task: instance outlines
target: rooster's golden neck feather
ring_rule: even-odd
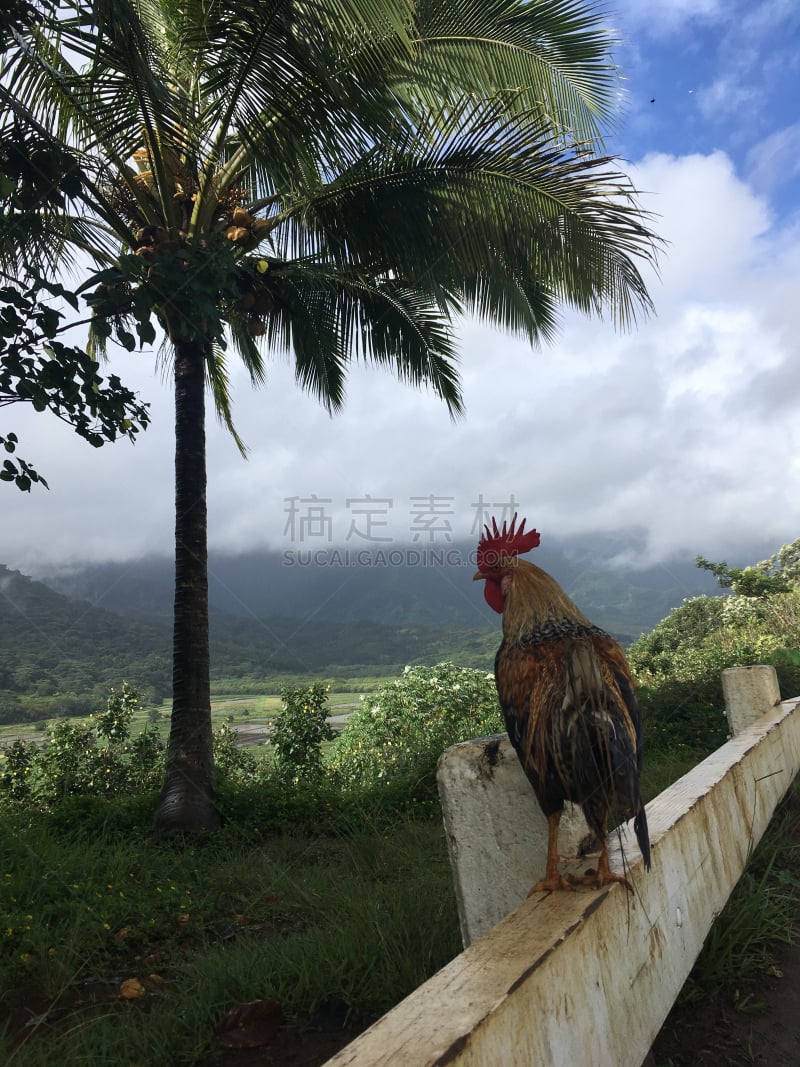
[[[503,633],[506,641],[516,643],[539,632],[549,624],[569,623],[592,628],[590,620],[583,615],[557,582],[546,572],[535,565],[518,558],[508,560],[502,580],[502,586],[505,597],[503,612]]]

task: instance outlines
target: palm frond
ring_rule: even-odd
[[[347,366],[351,361],[362,360],[391,368],[402,380],[418,386],[427,386],[443,399],[454,416],[462,412],[456,367],[457,361],[448,315],[423,291],[411,284],[388,278],[371,279],[359,272],[313,262],[284,263],[270,273],[271,308],[260,329],[253,330],[254,320],[239,316],[233,333],[241,352],[249,352],[253,333],[260,334],[271,349],[292,353],[298,382],[334,412],[343,404]]]
[[[646,312],[652,306],[636,261],[653,261],[657,245],[627,179],[611,159],[567,149],[537,114],[508,115],[502,101],[466,101],[397,128],[394,139],[378,146],[288,212],[285,226],[270,235],[279,255],[289,258],[321,254],[340,264],[358,261],[376,274],[393,270],[411,278],[438,300],[442,291],[469,293],[483,313],[506,326],[521,327],[532,337],[548,336],[553,322],[550,299],[554,296],[586,311],[610,310],[622,324],[630,322],[638,309]],[[513,304],[504,298],[494,315],[488,296],[508,284],[515,293]],[[488,274],[495,274],[494,284],[487,285]]]
[[[418,52],[414,68],[408,71],[407,82],[413,95],[433,84],[439,100],[465,91],[484,96],[500,92],[509,93],[509,103],[525,110],[537,109],[553,131],[579,141],[599,141],[603,125],[609,124],[618,108],[619,75],[610,53],[616,41],[599,6],[570,0],[487,0],[479,5],[470,0],[450,0],[446,5],[435,0],[420,0],[418,7]]]
[[[229,378],[224,351],[220,345],[215,345],[206,361],[206,372],[211,388],[217,416],[233,438],[241,455],[246,458],[248,449],[235,428],[232,415],[232,405],[229,384]]]

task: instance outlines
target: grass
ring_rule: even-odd
[[[301,1022],[319,1005],[334,999],[345,1003],[352,1021],[366,1021],[382,1013],[460,950],[458,925],[442,831],[437,823],[402,822],[383,832],[365,827],[353,834],[319,838],[261,837],[256,827],[229,826],[206,842],[179,849],[148,840],[147,804],[127,802],[105,804],[105,822],[90,817],[66,832],[61,820],[5,818],[0,832],[4,877],[0,890],[7,927],[0,932],[0,1033],[0,1061],[9,1065],[182,1064],[213,1052],[213,1031],[222,1013],[234,1004],[263,998],[278,1000],[288,1021]],[[146,993],[130,1002],[119,997],[120,984],[137,977]]]
[[[773,962],[772,951],[776,943],[794,943],[796,930],[800,927],[800,785],[796,783],[776,813],[730,898],[711,929],[693,970],[680,996],[681,1003],[704,1000],[717,995],[721,990],[733,993],[738,1010],[754,1010],[761,1006],[759,999],[750,992],[741,997],[741,985],[769,970]]]
[[[647,803],[688,772],[706,757],[707,753],[683,745],[670,749],[662,749],[646,753],[640,784],[643,800]]]
[[[412,805],[406,787],[349,797],[332,787],[284,786],[268,781],[219,789],[227,825],[212,838],[178,847],[150,840],[154,795],[124,799],[70,798],[46,814],[7,810],[0,821],[0,1033],[0,1062],[17,1067],[173,1065],[220,1062],[213,1031],[224,1012],[235,1004],[258,1000],[278,1001],[288,1024],[302,1027],[316,1009],[331,1003],[340,1005],[354,1024],[369,1022],[397,1002],[460,951],[457,916],[444,840],[433,794]],[[682,996],[697,1002],[768,968],[772,943],[789,939],[800,916],[800,852],[796,846],[799,796],[795,792],[774,820],[710,936]],[[642,786],[648,800],[696,764],[699,754],[681,745],[671,752],[649,752]],[[122,983],[130,978],[140,982],[142,995],[129,1001],[119,996]],[[747,992],[739,1007],[758,1006]]]

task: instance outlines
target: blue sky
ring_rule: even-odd
[[[233,369],[234,419],[251,452],[246,463],[213,417],[209,424],[209,535],[212,548],[235,551],[259,547],[296,548],[287,529],[289,501],[323,500],[332,541],[345,543],[360,500],[387,499],[381,535],[409,541],[417,502],[431,497],[457,538],[471,535],[477,500],[499,505],[513,498],[546,543],[574,533],[617,537],[623,555],[629,530],[638,532],[640,560],[738,557],[800,537],[800,5],[794,0],[743,3],[718,0],[622,0],[609,20],[625,38],[615,57],[625,76],[626,100],[620,123],[607,139],[607,150],[623,158],[659,233],[669,242],[658,277],[649,278],[657,315],[630,334],[618,334],[611,325],[565,314],[555,343],[539,351],[469,320],[459,327],[466,419],[453,425],[440,402],[367,368],[353,370],[345,410],[333,420],[296,388],[288,362],[276,357],[264,389],[253,393],[244,373]],[[25,442],[24,453],[48,478],[52,490],[24,495],[4,489],[0,560],[31,573],[68,560],[136,557],[147,552],[171,553],[172,529],[172,392],[155,369],[152,353],[115,356],[115,371],[153,405],[153,426],[133,449],[124,443],[95,452],[53,419],[5,409],[2,422]]]
[[[767,196],[778,213],[797,212],[800,173],[800,6],[792,0],[774,0],[764,3],[743,3],[736,0],[669,2],[652,5],[629,0],[617,9],[616,24],[621,27],[625,43],[616,56],[628,83],[627,115],[613,148],[632,160],[651,150],[680,156],[719,149],[726,152],[756,192]]]

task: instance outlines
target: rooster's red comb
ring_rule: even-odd
[[[540,535],[535,529],[525,532],[526,519],[523,519],[518,529],[516,529],[517,514],[515,513],[511,521],[510,528],[505,521],[501,530],[498,526],[496,520],[492,517],[492,530],[490,530],[488,524],[484,526],[485,533],[479,542],[477,553],[477,564],[480,572],[489,572],[499,567],[505,559],[525,553],[538,546],[540,542]]]

